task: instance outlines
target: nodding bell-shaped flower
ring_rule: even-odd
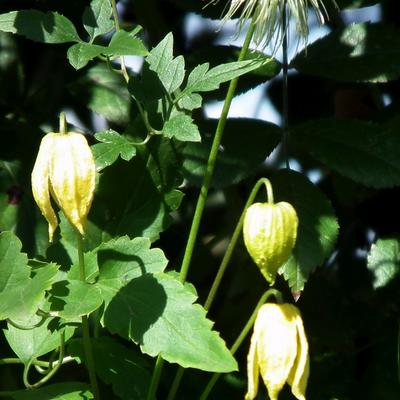
[[[292,205],[286,202],[279,202],[277,203],[253,203],[246,211],[243,226],[243,233],[245,245],[250,255],[266,279],[270,284],[274,283],[276,275],[279,269],[290,257],[296,242],[298,226],[298,219],[297,214]]]
[[[73,132],[63,133],[66,131],[60,128],[61,133],[48,133],[43,137],[32,173],[31,179],[33,196],[42,213],[48,222],[49,226],[49,240],[52,241],[54,232],[59,224],[51,203],[51,197],[53,198],[71,224],[84,236],[86,218],[90,209],[93,198],[95,186],[95,162],[90,148],[83,134]]]
[[[279,304],[267,303],[262,306],[257,315],[248,355],[248,389],[245,400],[253,400],[257,396],[259,375],[260,373],[266,386],[270,400],[276,400],[285,383],[290,384],[293,395],[299,400],[304,400],[309,373],[309,361],[308,344],[303,325],[302,319],[298,308],[291,304]]]

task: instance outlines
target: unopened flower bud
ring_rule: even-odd
[[[52,207],[50,197],[55,201],[71,224],[83,235],[87,216],[93,199],[95,184],[95,162],[90,148],[84,136],[74,132],[67,133],[49,133],[43,137],[32,173],[32,189],[34,198],[42,213],[49,224],[49,240],[52,241],[54,232],[58,225],[57,217]]]
[[[267,303],[262,306],[257,315],[248,355],[248,389],[245,399],[252,400],[256,398],[258,390],[258,382],[260,374],[267,388],[270,400],[276,400],[285,383],[290,384],[293,395],[299,400],[304,400],[309,373],[309,361],[308,344],[299,309],[292,304],[279,304]]]
[[[244,242],[249,253],[260,270],[269,283],[273,284],[278,270],[289,258],[294,247],[297,238],[298,218],[295,210],[288,202],[280,202],[276,204],[266,203],[255,203],[248,208],[245,215],[243,227]]]

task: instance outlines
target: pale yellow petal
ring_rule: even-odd
[[[77,160],[79,160],[78,168],[76,170],[77,177],[76,180],[76,187],[79,215],[82,220],[86,220],[88,214],[93,200],[95,187],[95,161],[91,149],[88,144],[86,138],[81,134],[71,133],[68,135],[72,135],[72,149],[73,157]]]
[[[255,329],[258,338],[257,345],[259,364],[261,375],[266,386],[271,400],[277,400],[279,394],[287,380],[289,374],[296,358],[297,348],[297,334],[296,323],[288,304],[276,304],[268,303],[261,308],[256,322]]]
[[[95,166],[92,154],[87,142],[83,135],[71,132],[67,134],[59,134],[56,141],[50,165],[50,182],[55,200],[64,213],[67,218],[76,228],[83,235],[87,215],[89,211],[93,198],[95,182]]]
[[[57,217],[52,207],[50,198],[49,187],[49,162],[53,150],[54,138],[55,134],[50,133],[43,137],[41,142],[36,160],[32,171],[31,178],[32,191],[34,199],[49,225],[49,241],[52,241],[54,232],[58,225]]]
[[[251,338],[250,349],[247,358],[248,387],[246,395],[244,400],[253,400],[257,395],[258,390],[259,372],[258,360],[257,349],[257,336],[255,331]]]
[[[305,396],[308,378],[309,376],[309,357],[308,344],[304,328],[302,319],[300,313],[296,307],[292,306],[297,310],[296,324],[297,328],[297,339],[298,345],[297,356],[291,372],[288,378],[288,382],[291,386],[293,395],[299,400],[305,400]]]

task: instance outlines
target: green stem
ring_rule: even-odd
[[[289,160],[289,152],[288,148],[289,138],[289,122],[288,117],[289,113],[288,106],[288,46],[287,21],[287,0],[284,0],[282,15],[282,53],[283,51],[282,59],[282,76],[283,74],[282,94],[283,130],[283,152],[287,169],[290,169]]]
[[[158,385],[160,380],[162,369],[164,362],[164,360],[159,356],[158,355],[156,362],[151,381],[147,397],[147,400],[155,400],[156,393]]]
[[[237,242],[240,236],[242,229],[245,214],[247,209],[254,201],[262,185],[266,187],[268,202],[272,204],[274,202],[272,186],[270,182],[267,178],[262,178],[257,181],[252,190],[245,205],[241,215],[220,265],[219,266],[218,271],[208,295],[204,305],[204,307],[207,311],[210,309],[222,280],[224,274],[232,256]],[[168,395],[167,400],[172,400],[174,399],[184,373],[184,368],[179,367]]]
[[[2,358],[4,359],[0,359],[0,365],[16,365],[23,364],[23,360],[22,362],[19,358]],[[48,361],[34,360],[31,363],[31,365],[43,367],[48,368],[50,364]],[[68,356],[66,358],[65,356],[61,362],[61,364],[63,364],[74,361],[73,357]],[[57,365],[59,361],[53,362],[53,366]]]
[[[14,327],[21,330],[31,330],[41,326],[45,322],[48,317],[46,316],[41,316],[41,319],[36,324],[25,326],[27,325],[22,325],[10,319],[7,319],[7,323],[8,323]]]
[[[187,277],[200,224],[203,213],[208,192],[211,182],[217,158],[219,145],[220,145],[229,111],[234,95],[239,78],[234,78],[230,83],[221,114],[212,144],[202,184],[196,206],[182,263],[179,277],[181,282],[185,282]],[[255,27],[255,16],[254,16],[248,29],[244,43],[238,57],[238,62],[243,60],[249,48]],[[174,400],[178,388],[183,375],[181,366],[178,370],[168,396],[168,400]]]
[[[273,195],[272,186],[270,182],[267,178],[260,178],[254,186],[249,196],[233,234],[223,258],[220,265],[212,286],[210,290],[207,298],[205,302],[204,307],[207,311],[211,307],[221,282],[226,269],[230,261],[234,251],[236,245],[241,233],[243,225],[245,214],[248,208],[254,201],[262,185],[264,185],[266,189],[268,198],[268,203],[273,203],[274,201]]]
[[[185,370],[183,367],[179,366],[169,392],[168,395],[167,400],[173,400],[175,397],[179,387],[181,381],[184,374]]]
[[[66,116],[64,112],[61,112],[59,116],[59,132],[62,134],[67,134],[67,125]]]
[[[153,129],[149,122],[146,111],[143,108],[139,101],[132,95],[131,95],[135,102],[140,114],[143,121],[148,131],[148,134],[145,140],[142,144],[146,144],[149,139],[150,139],[151,135],[159,133]],[[121,30],[119,20],[118,11],[116,5],[116,0],[111,0],[113,18],[114,20],[115,28],[117,32]],[[127,84],[129,83],[130,77],[127,70],[124,57],[120,55],[121,71],[123,76]]]
[[[197,202],[193,219],[180,271],[180,281],[185,283],[188,272],[201,220],[205,205],[205,203],[208,192],[215,167],[219,147],[224,131],[225,126],[229,111],[235,92],[238,81],[238,78],[234,78],[230,83],[221,114],[216,130],[209,156],[205,173]],[[238,57],[238,61],[242,61],[248,51],[255,27],[254,18],[253,18],[245,39],[245,41]]]
[[[30,384],[28,380],[28,376],[30,368],[33,363],[33,359],[24,367],[23,378],[24,385],[29,389],[37,388],[41,386],[50,380],[60,368],[62,364],[62,360],[64,359],[65,341],[65,335],[62,331],[60,335],[61,341],[59,351],[59,357],[58,361],[55,365],[44,377],[34,384]]]
[[[86,362],[87,367],[94,400],[98,400],[100,399],[98,386],[94,363],[93,352],[91,342],[89,326],[88,318],[85,314],[82,318],[82,328],[83,344]],[[83,240],[82,235],[78,232],[76,232],[78,241],[78,250],[79,268],[80,280],[86,283],[86,277],[84,257],[83,244]]]
[[[278,290],[271,288],[264,293],[257,304],[252,314],[244,327],[236,340],[232,346],[230,350],[232,355],[234,355],[252,328],[256,319],[259,310],[262,305],[265,304],[269,297],[274,296],[278,303],[282,303],[282,295]],[[210,380],[201,395],[199,400],[206,400],[211,391],[218,379],[221,374],[219,373],[215,373]]]
[[[113,17],[116,31],[120,31],[121,28],[120,27],[118,13],[116,5],[116,0],[111,0],[112,10]],[[121,70],[124,77],[127,82],[129,82],[129,75],[126,68],[124,57],[121,56],[120,58],[121,66]]]

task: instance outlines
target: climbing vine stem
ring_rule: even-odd
[[[100,398],[95,368],[92,345],[91,342],[89,324],[88,318],[85,314],[82,318],[82,331],[84,352],[91,386],[94,400],[100,400]],[[76,232],[78,243],[78,249],[79,271],[81,281],[86,282],[86,277],[84,256],[83,245],[83,237],[77,230]]]

